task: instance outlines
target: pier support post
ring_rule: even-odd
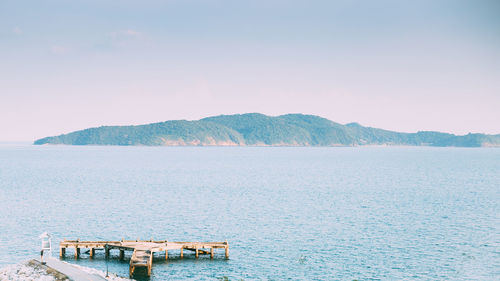
[[[150,258],[148,266],[148,274],[149,278],[151,276],[151,272],[153,259],[153,252],[151,252]]]
[[[105,250],[105,258],[109,258],[110,251],[109,247],[106,247]]]
[[[226,245],[225,248],[225,258],[228,259],[229,257],[229,247],[228,242],[226,239],[224,243]]]
[[[180,258],[183,259],[183,248],[181,248],[180,251]]]
[[[165,259],[168,260],[168,250],[165,250]]]
[[[214,250],[212,247],[210,250],[210,258],[213,259],[214,257]]]
[[[60,258],[64,258],[65,256],[65,252],[66,248],[62,247],[60,247]]]
[[[120,249],[119,258],[121,260],[125,259],[124,258],[124,250],[122,249]]]
[[[198,258],[199,257],[199,253],[198,246],[196,246],[195,249],[195,257]]]
[[[94,248],[90,248],[89,254],[91,259],[92,258],[93,258],[95,254],[95,249]]]
[[[80,254],[80,248],[76,247],[75,250],[75,259],[78,259]]]

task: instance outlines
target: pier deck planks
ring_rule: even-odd
[[[227,241],[223,242],[169,242],[166,240],[155,241],[151,240],[131,240],[109,241],[91,241],[69,240],[60,241],[60,258],[65,257],[67,248],[75,248],[75,258],[79,258],[81,248],[89,249],[91,259],[94,255],[95,249],[105,249],[105,257],[108,257],[110,250],[117,249],[120,251],[120,259],[124,259],[124,251],[133,251],[130,263],[129,273],[132,278],[138,267],[145,267],[147,271],[147,275],[150,276],[153,262],[153,253],[158,252],[165,252],[165,258],[168,259],[168,251],[180,249],[180,258],[183,258],[183,250],[187,249],[195,252],[195,257],[198,258],[199,254],[209,254],[212,259],[214,256],[214,249],[225,249],[225,258],[229,258],[229,246]]]

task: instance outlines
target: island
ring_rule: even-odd
[[[381,145],[454,147],[500,147],[500,134],[495,135],[479,134],[456,135],[447,133],[428,131],[421,131],[414,133],[404,133],[363,126],[357,123],[341,124],[318,116],[299,114],[289,114],[278,116],[269,116],[258,113],[223,115],[209,117],[194,121],[180,120],[174,120],[150,124],[131,126],[103,126],[81,130],[62,135],[42,138],[35,141],[34,145],[53,144],[78,145],[112,145],[129,146],[133,145],[152,146],[348,146]]]

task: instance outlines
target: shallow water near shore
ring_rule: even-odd
[[[500,149],[474,148],[382,147],[329,148],[293,147],[146,147],[40,146],[5,144],[0,146],[0,267],[35,257],[39,252],[39,234],[46,231],[52,234],[57,256],[57,244],[62,238],[88,240],[151,239],[177,241],[230,241],[230,260],[224,260],[224,251],[216,251],[215,259],[203,256],[197,260],[186,250],[184,260],[179,260],[179,251],[170,251],[168,262],[161,256],[155,257],[152,280],[179,279],[195,280],[227,277],[231,280],[251,279],[334,280],[390,280],[415,279],[492,280],[500,277]],[[66,261],[111,272],[124,276],[128,276],[128,260],[119,261],[116,254],[107,264],[100,251],[92,261],[85,253],[80,260],[73,260],[72,251],[68,249]]]

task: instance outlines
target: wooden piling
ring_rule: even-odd
[[[198,258],[199,257],[199,253],[198,246],[196,246],[195,249],[195,257]]]
[[[183,248],[181,248],[180,251],[180,258],[183,259]]]
[[[80,254],[80,248],[76,247],[75,250],[75,259],[78,259]]]
[[[90,248],[89,254],[91,259],[92,258],[93,258],[95,254],[95,248]]]
[[[124,250],[122,249],[120,249],[119,255],[119,259],[122,260],[124,259]]]
[[[60,258],[64,258],[65,256],[65,252],[66,248],[62,247],[60,247]]]
[[[165,250],[165,260],[168,260],[168,248]],[[165,245],[168,247],[168,240],[165,240]]]
[[[225,245],[225,258],[228,259],[229,257],[229,245],[227,240],[226,239],[224,243]]]
[[[214,251],[213,247],[211,248],[210,249],[210,258],[213,259],[214,257]]]
[[[151,254],[148,267],[148,275],[149,277],[151,276],[152,266],[153,258],[153,254],[151,251]]]

